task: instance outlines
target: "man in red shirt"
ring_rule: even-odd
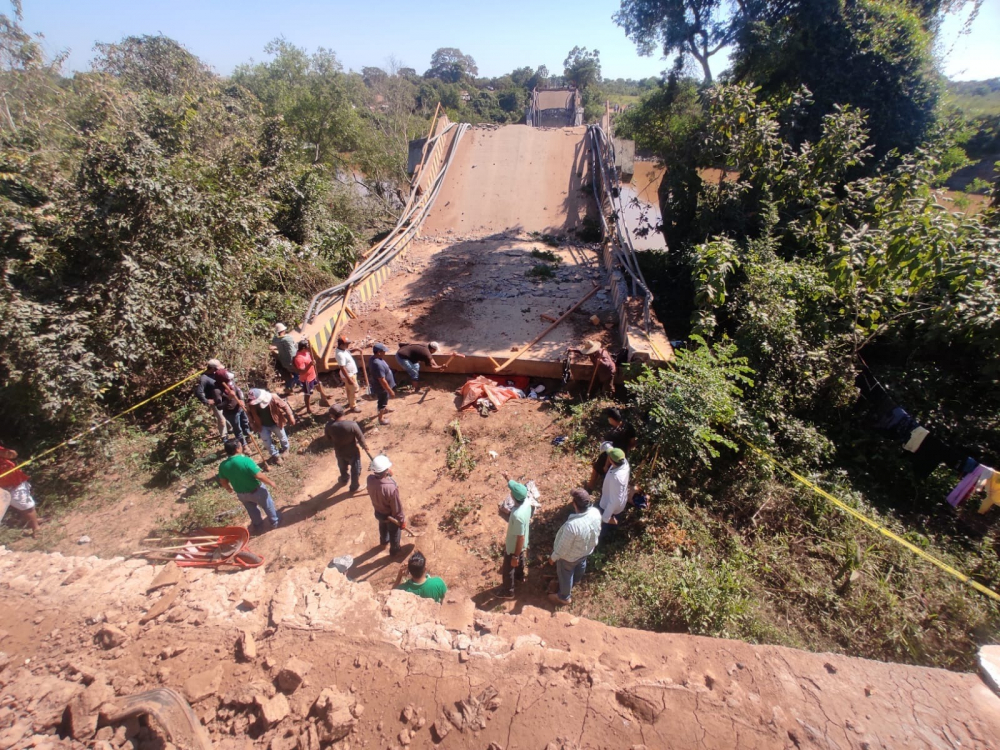
[[[307,413],[313,414],[310,403],[312,391],[316,389],[320,392],[321,406],[329,407],[329,401],[321,384],[318,379],[317,372],[308,341],[304,339],[299,341],[297,353],[293,360],[293,364],[298,374],[303,388],[304,404]]]
[[[34,537],[39,527],[39,521],[35,507],[35,502],[31,495],[31,488],[28,475],[16,468],[17,452],[0,446],[0,487],[11,495],[10,506],[23,515],[28,523],[30,535]]]

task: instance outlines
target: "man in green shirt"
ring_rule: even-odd
[[[228,457],[220,464],[217,477],[221,487],[234,492],[249,514],[254,531],[259,533],[263,527],[263,520],[260,510],[264,510],[273,528],[278,528],[280,520],[275,505],[266,485],[276,489],[274,483],[265,475],[251,458],[242,453],[242,446],[234,440],[226,440],[225,449]]]
[[[526,486],[509,478],[505,473],[503,478],[508,479],[508,487],[515,504],[509,518],[506,536],[504,557],[501,572],[503,583],[493,594],[499,599],[513,599],[515,595],[515,582],[523,582],[525,577],[524,568],[529,539],[529,530],[532,511],[531,503],[527,501],[528,491]]]
[[[418,551],[411,556],[408,562],[401,565],[393,588],[410,592],[420,597],[435,600],[438,604],[442,603],[447,590],[447,586],[440,577],[426,576],[426,560],[423,554]],[[405,573],[409,572],[410,580],[401,582]]]

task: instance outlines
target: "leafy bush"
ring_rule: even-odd
[[[709,346],[700,336],[692,336],[697,348],[675,351],[675,358],[668,366],[654,369],[646,368],[637,379],[625,384],[634,402],[635,410],[647,417],[645,440],[662,448],[661,455],[672,467],[688,467],[697,461],[708,467],[720,455],[719,446],[736,449],[732,431],[747,426],[749,418],[740,399],[744,395],[743,386],[752,386],[752,369],[746,365],[746,359],[736,355],[736,344],[724,342]]]

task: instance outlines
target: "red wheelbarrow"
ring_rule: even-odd
[[[240,526],[203,528],[189,535],[175,535],[149,538],[144,540],[144,544],[157,544],[134,553],[134,556],[142,556],[155,561],[173,561],[180,567],[209,567],[232,566],[243,568],[254,568],[264,564],[264,559],[246,548],[250,538],[247,528]]]

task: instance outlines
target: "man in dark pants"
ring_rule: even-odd
[[[371,468],[372,472],[367,479],[367,489],[379,527],[379,544],[383,549],[388,545],[390,549],[390,555],[396,556],[401,550],[400,539],[402,529],[406,528],[405,515],[400,501],[398,485],[392,477],[391,462],[387,456],[379,455],[373,459]]]
[[[387,349],[383,343],[374,343],[373,348],[373,356],[369,364],[369,379],[372,390],[377,399],[378,421],[380,425],[390,425],[389,421],[385,415],[394,411],[388,408],[388,399],[395,396],[395,380],[391,369],[385,361],[385,356]]]
[[[611,428],[605,435],[600,454],[593,460],[591,476],[584,487],[591,492],[602,483],[611,465],[607,452],[615,447],[625,451],[626,457],[634,448],[637,441],[636,431],[623,417],[619,409],[611,407],[605,410],[605,415]]]
[[[524,582],[526,551],[528,547],[530,522],[532,513],[531,503],[526,501],[528,494],[527,486],[508,478],[508,487],[515,506],[509,517],[505,543],[505,553],[501,569],[502,585],[493,594],[499,599],[513,599],[515,595],[515,582]]]
[[[358,490],[360,485],[361,457],[359,446],[370,456],[361,428],[355,421],[344,419],[346,411],[342,405],[334,405],[329,412],[330,418],[325,427],[325,436],[333,444],[340,474],[337,484],[341,485],[348,481],[348,466],[350,470],[350,492]]]
[[[195,395],[204,405],[209,407],[216,421],[220,438],[224,443],[227,438],[230,430],[229,424],[222,413],[221,406],[215,399],[214,394],[216,386],[215,372],[223,367],[218,359],[211,359],[207,362],[205,371],[201,374],[195,388]]]

